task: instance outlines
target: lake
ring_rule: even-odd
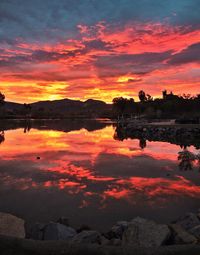
[[[141,145],[141,141],[128,139],[121,141],[115,137],[115,128],[111,123],[85,120],[67,121],[63,123],[58,121],[50,121],[30,124],[16,123],[3,124],[0,141],[0,211],[14,214],[30,222],[45,222],[58,219],[61,215],[69,218],[71,225],[78,227],[83,224],[87,224],[93,228],[101,230],[109,229],[117,220],[129,220],[137,216],[153,219],[159,222],[170,222],[186,212],[192,212],[199,208],[200,203],[200,175],[198,162],[188,162],[189,167],[180,167],[180,160],[178,160],[178,153],[185,150],[197,154],[198,150],[192,146],[186,149],[176,145],[164,142],[146,142]]]

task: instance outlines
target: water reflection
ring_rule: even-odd
[[[185,171],[194,169],[195,164],[199,166],[199,171],[200,169],[200,154],[198,153],[196,154],[190,151],[189,151],[187,147],[186,146],[183,150],[178,153],[179,166],[180,170],[184,170]]]
[[[165,220],[180,215],[184,210],[188,211],[189,206],[193,208],[198,204],[200,195],[200,182],[195,171],[188,171],[180,172],[178,165],[186,169],[197,168],[198,151],[193,146],[180,152],[179,146],[163,142],[146,142],[145,140],[129,139],[122,141],[113,139],[114,127],[103,123],[83,124],[68,123],[62,124],[58,123],[58,131],[55,123],[40,122],[40,124],[31,123],[25,134],[23,125],[13,131],[10,125],[6,132],[6,140],[0,145],[0,210],[17,213],[28,219],[49,218],[66,214],[70,218],[75,219],[82,223],[87,223],[102,226],[110,224],[116,220],[132,218],[137,215],[148,216]],[[101,223],[97,218],[101,216]],[[195,161],[191,156],[193,152]]]
[[[146,141],[146,139],[142,138],[139,140],[139,145],[141,149],[143,149],[147,146]]]

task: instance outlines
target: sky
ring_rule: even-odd
[[[90,98],[111,102],[114,97],[120,96],[137,98],[138,91],[142,89],[154,97],[160,97],[163,89],[179,94],[185,93],[194,95],[200,92],[200,0],[82,0],[0,0],[0,91],[5,94],[6,100],[24,103],[28,103],[40,100],[52,100],[66,98],[77,99],[85,101]]]

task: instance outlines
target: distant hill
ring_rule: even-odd
[[[89,99],[84,102],[83,101],[67,99],[61,99],[63,100],[45,101],[41,101],[30,104],[31,108],[31,113],[32,117],[39,118],[47,118],[51,117],[56,118],[56,117],[60,118],[71,117],[107,117],[110,113],[112,106],[102,101],[98,100]],[[27,110],[24,105],[25,104],[20,104],[12,102],[5,102],[4,109],[7,113],[13,115],[22,115],[27,114]]]

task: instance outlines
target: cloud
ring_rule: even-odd
[[[22,0],[10,1],[0,0],[0,26],[1,28],[0,41],[5,41],[9,43],[16,38],[22,38],[30,42],[34,41],[53,42],[73,37],[78,37],[77,25],[84,24],[91,26],[102,20],[114,25],[121,26],[125,26],[129,21],[146,22],[168,22],[172,24],[181,26],[186,24],[191,26],[191,29],[195,29],[199,27],[200,21],[199,13],[200,11],[199,0],[176,0],[176,3],[172,0],[165,1],[155,0],[118,0],[116,9],[116,0],[103,0],[100,2],[97,0],[84,0],[86,1],[78,0],[50,0],[43,0],[42,2],[38,0]]]
[[[164,87],[172,89],[180,94],[184,89],[191,88],[190,93],[197,93],[199,82],[199,62],[200,20],[199,11],[200,6],[198,0],[170,0],[166,1],[154,0],[118,0],[116,5],[116,0],[104,0],[100,1],[94,0],[42,0],[28,0],[0,0],[0,62],[1,80],[0,89],[4,90],[9,100],[16,100],[16,96],[12,90],[13,86],[21,92],[17,101],[24,101],[29,91],[29,102],[41,97],[42,99],[49,98],[50,93],[55,93],[57,97],[67,96],[72,98],[85,99],[92,97],[110,102],[114,96],[133,96],[137,94],[141,85],[151,94],[157,96]],[[44,89],[38,94],[31,94],[30,90],[25,91],[25,85],[36,87],[43,82],[48,88],[48,84],[53,84],[53,89],[47,93]],[[62,91],[58,89],[61,83],[66,83]],[[124,77],[121,82],[117,82],[120,77]]]
[[[119,76],[119,74],[130,73],[139,74],[143,73],[144,74],[149,73],[163,65],[163,61],[167,60],[171,55],[172,51],[165,51],[167,52],[157,53],[153,53],[131,54],[112,55],[108,56],[101,56],[96,59],[95,66],[98,68],[100,76],[104,76],[103,77],[112,75],[117,73]]]
[[[168,62],[169,64],[176,65],[186,64],[196,62],[196,63],[200,63],[200,43],[196,43],[191,45],[190,46],[178,53],[173,55],[171,59]]]

